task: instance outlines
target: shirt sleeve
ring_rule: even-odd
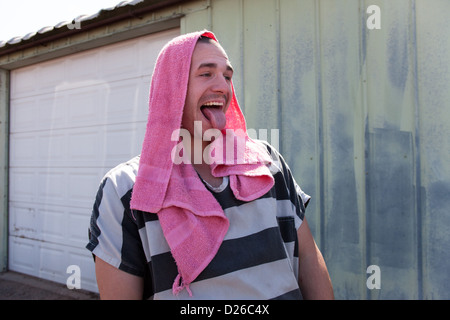
[[[301,199],[306,210],[306,208],[311,198],[311,196],[305,193],[297,183],[293,177],[292,176],[292,181],[294,185],[296,192],[296,193]]]
[[[299,228],[304,218],[306,208],[311,198],[308,194],[304,192],[296,181],[293,175],[291,170],[281,154],[272,146],[266,142],[262,141],[266,146],[274,162],[272,165],[276,167],[283,175],[284,182],[289,194],[290,199],[292,203],[295,207],[296,213],[296,217],[295,224],[297,229]]]
[[[122,172],[118,173],[117,171],[106,174],[100,185],[92,211],[91,220],[89,231],[89,241],[86,248],[91,251],[94,256],[123,271],[139,276],[143,276],[146,262],[138,227],[133,217],[129,208],[129,201],[131,197],[132,182],[123,181],[127,175]],[[123,186],[128,183],[131,184],[129,189]]]
[[[299,218],[303,221],[305,214],[306,210],[306,206],[307,206],[311,198],[309,195],[304,192],[296,181],[288,165],[280,154],[280,159],[284,173],[284,175],[289,192],[291,201],[296,208],[296,213]],[[298,224],[297,228],[301,226]]]

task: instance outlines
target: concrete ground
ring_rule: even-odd
[[[98,294],[83,290],[71,289],[73,290],[68,289],[66,285],[57,283],[23,274],[11,271],[0,273],[0,300],[98,300],[99,298]]]

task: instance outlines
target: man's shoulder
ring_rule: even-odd
[[[302,200],[305,208],[309,202],[311,197],[302,190],[295,180],[289,167],[289,166],[281,154],[276,148],[271,145],[266,141],[262,140],[254,140],[265,146],[270,154],[273,161],[270,165],[269,168],[271,172],[274,177],[280,171],[289,188],[293,188],[290,192],[294,195],[294,191],[300,196]],[[283,180],[277,180],[276,178],[275,183]],[[304,216],[301,216],[302,221]]]
[[[125,193],[129,190],[133,188],[138,170],[140,157],[139,155],[127,161],[122,163],[111,169],[104,175],[103,181],[107,180],[114,185],[115,188],[122,191],[118,193]]]
[[[281,159],[279,158],[282,158],[280,153],[275,147],[265,140],[253,139],[256,143],[264,147],[267,151],[273,160],[277,161]]]
[[[277,172],[282,171],[285,165],[286,165],[284,160],[279,151],[273,146],[266,141],[264,140],[253,139],[254,141],[264,147],[267,151],[271,158],[272,162],[269,167],[270,170],[272,174],[276,174]]]

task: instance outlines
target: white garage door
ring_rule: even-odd
[[[162,46],[170,39],[179,34],[179,28],[67,56],[15,70],[11,74],[10,169],[9,214],[9,269],[62,283],[72,274],[67,272],[68,266],[75,265],[80,268],[82,289],[97,291],[92,255],[85,248],[92,207],[100,180],[109,169],[139,153],[143,139],[147,117],[149,84],[155,60]]]

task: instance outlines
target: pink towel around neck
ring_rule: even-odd
[[[150,89],[148,121],[141,154],[138,172],[131,199],[131,209],[157,214],[165,237],[177,266],[179,274],[174,281],[172,293],[176,294],[185,288],[191,296],[189,285],[202,272],[215,256],[228,230],[229,222],[220,205],[201,181],[193,166],[185,163],[174,164],[171,155],[172,149],[179,143],[171,139],[173,131],[180,128],[187,90],[192,53],[201,35],[217,40],[212,32],[202,31],[176,37],[163,48],[158,57],[152,78]],[[267,166],[271,161],[269,154],[263,147],[248,137],[244,117],[239,106],[232,85],[232,100],[226,114],[226,129],[222,130],[225,138],[213,141],[211,146],[216,146],[216,152],[223,152],[223,161],[211,164],[212,174],[217,177],[229,176],[231,188],[236,198],[245,201],[251,201],[263,195],[272,188],[274,181]],[[231,156],[225,154],[225,143],[227,139],[241,142],[235,144]],[[240,145],[243,149],[237,150]]]

